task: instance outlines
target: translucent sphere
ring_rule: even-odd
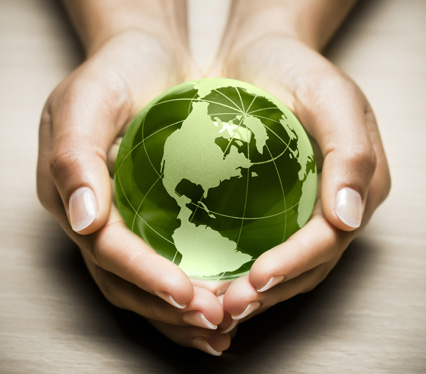
[[[246,274],[259,255],[284,241],[308,221],[312,213],[317,191],[317,174],[315,158],[308,136],[295,116],[283,103],[268,93],[248,83],[229,79],[211,78],[184,83],[165,92],[149,103],[136,117],[130,125],[121,143],[115,167],[114,180],[117,205],[128,227],[147,242],[156,252],[178,265],[192,278],[208,280],[228,280]]]

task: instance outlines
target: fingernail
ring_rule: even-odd
[[[259,293],[264,292],[270,289],[276,285],[280,283],[284,280],[284,276],[274,276],[269,279],[269,280],[263,287],[257,290]]]
[[[199,337],[193,339],[193,346],[209,354],[216,356],[221,356],[223,352],[219,352],[213,349],[206,339]]]
[[[204,314],[200,312],[196,311],[191,311],[184,314],[183,319],[185,322],[198,327],[205,328],[212,330],[216,330],[218,326],[213,324],[209,321],[208,321]]]
[[[87,227],[95,220],[99,213],[97,204],[95,196],[93,192],[90,188],[86,187],[82,187],[73,192],[70,198],[69,203],[69,213],[70,223],[72,228],[75,232],[79,232]]]
[[[183,304],[183,305],[176,302],[171,295],[165,292],[159,291],[155,291],[155,294],[162,299],[167,302],[171,305],[179,309],[183,309],[186,308],[186,304]]]
[[[353,228],[358,228],[361,224],[362,217],[363,213],[363,205],[362,200],[360,194],[356,191],[350,188],[345,187],[338,191],[336,201],[336,213],[343,223]]]
[[[260,308],[260,302],[256,301],[251,303],[250,303],[243,312],[239,315],[235,316],[233,314],[232,318],[235,320],[239,320],[242,319],[246,317],[250,314],[256,310]]]
[[[226,334],[233,330],[234,329],[238,322],[237,320],[233,320],[230,326],[226,329],[222,331],[223,330],[219,331],[223,334]]]

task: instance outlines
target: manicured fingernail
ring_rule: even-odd
[[[179,309],[183,309],[187,306],[185,304],[183,305],[176,302],[171,295],[165,292],[160,291],[156,291],[155,294],[162,299],[167,302],[171,305]]]
[[[203,313],[196,311],[191,311],[184,314],[183,319],[185,322],[198,327],[205,328],[212,330],[216,330],[217,326],[213,324],[209,321],[207,319]]]
[[[233,320],[230,326],[226,329],[222,331],[223,330],[219,331],[223,334],[226,334],[233,330],[234,329],[238,322],[237,320]]]
[[[360,194],[356,191],[350,188],[345,187],[338,191],[336,201],[336,213],[343,223],[353,228],[358,228],[361,224],[362,217],[363,213],[363,205],[362,200]]]
[[[213,349],[206,339],[199,337],[195,337],[192,342],[194,347],[195,347],[205,352],[214,356],[221,356],[223,352],[219,352]]]
[[[280,283],[284,280],[284,276],[274,276],[269,279],[269,280],[263,287],[257,290],[259,293],[264,292],[270,289],[276,285]]]
[[[251,303],[250,303],[243,312],[239,315],[235,316],[233,314],[232,318],[235,320],[239,320],[242,319],[246,317],[250,314],[256,310],[260,308],[260,302],[256,301]]]
[[[72,228],[76,233],[86,228],[95,220],[99,213],[97,202],[95,196],[93,192],[90,188],[86,187],[81,187],[75,191],[71,196],[69,202],[69,213],[70,223]]]

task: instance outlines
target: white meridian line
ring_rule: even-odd
[[[140,218],[139,212],[145,200],[153,188],[161,178],[161,175],[151,186],[145,194],[137,208],[136,213],[133,218],[132,223],[131,231],[134,231],[134,227],[137,215]]]
[[[226,272],[222,272],[222,274],[221,272],[218,278],[217,281],[220,281],[222,279]]]
[[[214,102],[216,101],[202,99],[201,102],[205,102],[216,105],[222,106],[230,109],[236,112],[242,114],[246,114],[238,108],[239,109],[235,109],[234,107],[218,102]]]
[[[251,111],[250,113],[249,111],[254,102],[258,96],[257,93],[253,98],[250,104],[245,112],[247,115],[251,115]]]
[[[144,141],[142,145],[143,145],[145,153],[150,164],[152,168],[156,173],[159,177],[161,177],[161,173],[155,168],[148,154],[148,152],[146,146],[146,142]],[[142,124],[142,139],[144,136],[144,131],[145,121],[146,117],[145,117]]]
[[[280,185],[283,197],[284,207],[284,211],[287,212],[286,202],[286,198],[282,182],[280,174],[278,170],[278,168],[274,160],[273,162],[276,170]],[[284,221],[284,225],[283,236],[282,242],[284,242],[285,234],[286,234],[287,218],[287,213],[285,213]],[[266,146],[269,153],[272,158],[272,154],[268,146]]]
[[[159,233],[146,222],[138,213],[133,206],[133,205],[128,198],[128,197],[122,185],[120,176],[118,173],[118,178],[120,185],[121,188],[126,199],[133,211],[138,217],[140,219],[154,232],[160,237],[162,238],[169,243],[174,245],[174,243]]]
[[[151,137],[164,130],[168,128],[176,125],[183,122],[185,120],[181,120],[166,126],[156,131],[145,138],[135,145],[126,155],[121,162],[118,168],[117,167],[117,172],[118,172],[125,161],[130,155],[133,151],[141,145],[147,140]]]
[[[288,142],[287,145],[285,142],[286,146],[286,147],[281,153],[274,157],[273,158],[271,154],[271,156],[272,158],[268,160],[264,161],[254,162],[252,162],[253,165],[257,165],[266,164],[272,162],[276,160],[285,154],[289,147],[289,146]]]
[[[282,143],[288,146],[288,142],[287,144],[276,132],[266,125],[261,121],[260,121],[265,128],[274,134],[277,138],[281,140]],[[278,121],[266,117],[255,115],[252,116],[255,117],[259,119],[263,119],[271,121],[276,123],[282,126],[282,124]]]
[[[173,258],[171,261],[171,262],[175,264],[176,257],[179,252],[178,253],[177,247]]]
[[[199,201],[198,199],[198,202],[197,206],[194,202],[194,205],[196,205],[196,207],[192,214],[191,215],[192,218],[190,220],[191,224],[193,220],[197,211],[201,204],[202,199],[203,201],[204,192],[202,196],[201,197]],[[192,201],[191,202],[192,204]]]
[[[289,143],[287,143],[273,130],[268,126],[266,126],[261,120],[262,125],[268,130],[274,134],[279,140],[288,147],[289,145]],[[281,125],[281,123],[273,120],[270,121],[273,121]],[[257,117],[259,116],[255,116],[253,117]],[[268,118],[263,118],[266,119]]]
[[[289,147],[289,143],[287,143],[274,131],[269,127],[265,125],[262,121],[260,121],[265,128],[267,130],[273,133],[286,147],[280,154],[274,157],[273,158],[271,153],[271,156],[272,158],[268,160],[264,161],[254,162],[252,162],[254,166],[255,165],[266,164],[270,162],[272,162],[282,156],[287,151]]]
[[[225,94],[221,92],[216,89],[213,90],[218,93],[224,97],[228,100],[233,104],[234,104],[238,111],[239,110],[243,110],[243,108],[241,108],[229,97]]]
[[[244,106],[244,104],[240,93],[238,89],[238,87],[234,87],[237,92],[238,95],[240,99],[241,105],[242,105],[241,108],[244,113],[246,113]]]
[[[248,192],[249,187],[250,173],[249,168],[247,168],[247,178],[246,189],[244,207],[243,212],[243,216],[241,220],[240,230],[238,236],[236,244],[237,248],[241,237],[242,230],[244,225],[245,215],[247,206]],[[247,146],[248,158],[250,157],[249,154],[249,145],[247,141]]]
[[[228,144],[223,153],[225,156],[226,152],[230,146],[232,141],[234,138],[237,132],[241,126],[244,119],[244,118],[243,116],[240,120],[239,124],[237,128],[234,132],[230,140],[229,140]]]

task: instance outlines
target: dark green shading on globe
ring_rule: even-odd
[[[255,260],[264,252],[283,242],[310,219],[315,201],[317,188],[316,162],[309,139],[298,120],[284,104],[263,90],[244,82],[228,79],[211,78],[184,83],[165,92],[149,103],[135,118],[125,134],[118,153],[114,175],[116,199],[119,210],[129,228],[143,239],[158,253],[178,265],[192,278],[208,280],[230,280],[247,273]]]

